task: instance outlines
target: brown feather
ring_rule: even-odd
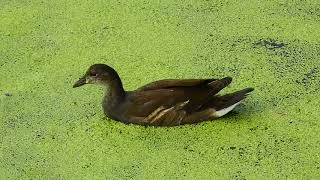
[[[211,82],[217,80],[215,79],[188,79],[184,80],[174,79],[163,79],[165,80],[160,80],[152,82],[141,87],[136,90],[139,91],[145,91],[150,90],[163,89],[177,87],[186,87],[197,86],[203,84],[207,84]]]

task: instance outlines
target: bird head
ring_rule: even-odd
[[[91,66],[90,66],[88,70],[86,72],[73,86],[75,89],[75,87],[79,87],[86,84],[98,84],[103,85],[108,84],[114,80],[114,79],[119,78],[118,74],[117,73],[114,69],[107,65],[103,64],[95,64]]]

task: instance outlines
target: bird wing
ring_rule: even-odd
[[[129,93],[128,94],[126,102],[123,108],[124,112],[122,113],[126,116],[132,115],[142,117],[146,117],[160,107],[169,108],[173,107],[180,103],[188,101],[188,104],[182,108],[188,112],[195,111],[203,104],[208,101],[209,98],[215,94],[229,83],[230,79],[226,79],[217,80],[215,79],[196,79],[178,80],[172,79],[156,81],[146,85],[136,90]]]
[[[209,83],[216,80],[217,79],[187,79],[183,80],[179,79],[163,79],[165,80],[160,80],[153,82],[147,84],[137,89],[137,91],[146,91],[150,90],[163,89],[175,87],[189,87],[196,86]]]
[[[144,91],[135,91],[130,94],[127,98],[125,110],[124,114],[139,116],[143,116],[145,117],[149,115],[151,113],[158,108],[162,106],[165,108],[169,108],[176,105],[177,103],[185,101],[190,99],[191,95],[183,90],[181,89],[173,88],[175,89],[160,89]]]

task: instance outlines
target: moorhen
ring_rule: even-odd
[[[78,87],[87,84],[98,84],[104,86],[106,89],[102,104],[104,112],[109,118],[125,123],[131,123],[143,125],[164,126],[172,126],[186,124],[196,123],[221,117],[229,112],[237,106],[246,96],[249,92],[253,91],[253,88],[246,88],[242,90],[221,96],[216,94],[232,82],[232,78],[228,77],[220,79],[168,79],[152,82],[133,91],[125,91],[118,73],[114,69],[107,65],[103,64],[93,64],[87,71],[84,76],[79,79],[72,87]]]

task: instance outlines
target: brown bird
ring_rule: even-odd
[[[133,91],[125,91],[118,73],[112,68],[104,64],[93,64],[87,71],[84,76],[79,79],[72,87],[78,87],[87,84],[98,84],[107,88],[102,103],[103,109],[106,116],[118,121],[125,123],[131,123],[143,125],[166,126],[172,126],[186,124],[196,123],[221,117],[229,112],[237,106],[246,96],[249,92],[253,91],[253,88],[246,88],[242,90],[221,96],[216,94],[232,82],[232,77],[227,77],[220,79],[187,79],[183,80],[175,79],[168,79],[152,82]]]

